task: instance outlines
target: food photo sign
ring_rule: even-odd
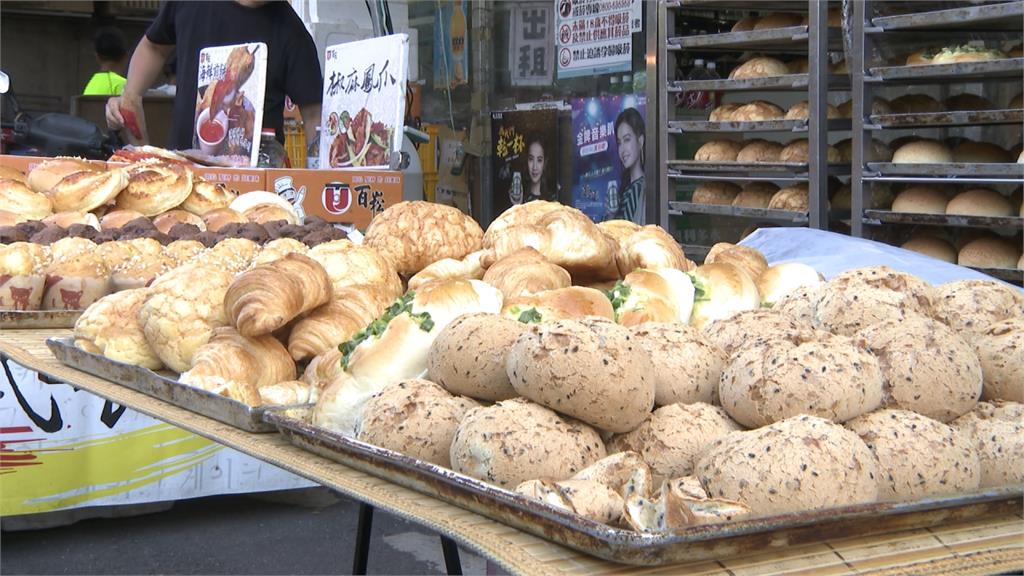
[[[404,129],[409,43],[407,34],[396,34],[388,36],[330,46],[326,49],[320,147],[320,167],[325,168],[388,168],[392,152],[400,152]]]
[[[227,157],[232,165],[247,165],[254,168],[257,164],[265,94],[268,50],[264,42],[204,48],[199,55],[198,85],[193,132],[193,147],[210,156]]]

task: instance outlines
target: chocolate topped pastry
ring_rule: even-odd
[[[159,232],[153,223],[148,218],[142,217],[130,221],[121,226],[122,238],[131,239],[129,238],[149,237],[144,234],[154,232]]]
[[[51,225],[45,227],[31,236],[29,241],[36,244],[49,245],[63,238],[67,237],[67,231],[59,226],[55,225]]]
[[[278,239],[282,237],[281,230],[288,225],[287,221],[273,221],[262,224],[267,233],[270,240]]]
[[[17,224],[15,227],[23,232],[30,237],[43,229],[47,226],[39,221],[26,221]]]
[[[209,231],[204,231],[190,238],[203,244],[205,247],[210,248],[217,244],[224,236],[218,233]]]
[[[304,224],[311,227],[318,228],[324,226],[330,226],[332,225],[319,217],[314,215],[309,215],[304,218]]]
[[[67,237],[73,237],[86,238],[94,241],[99,231],[91,226],[83,224],[73,224],[66,229]]]
[[[28,240],[29,236],[25,231],[16,226],[5,226],[0,228],[0,244],[11,244],[17,242],[24,242]]]
[[[168,236],[175,240],[183,240],[190,239],[202,232],[201,231],[198,226],[192,224],[178,223],[170,228],[168,232]]]
[[[270,239],[266,229],[260,224],[250,222],[245,224],[235,223],[226,224],[217,231],[226,237],[237,238],[244,238],[260,244],[264,243]]]
[[[100,244],[107,242],[112,242],[118,240],[120,237],[120,229],[109,229],[107,230],[102,230],[95,235],[95,237],[91,238],[95,243]]]
[[[309,246],[313,246],[332,241],[334,240],[347,239],[347,232],[331,226],[327,226],[310,232],[302,238],[303,243]]]

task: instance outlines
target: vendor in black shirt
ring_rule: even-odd
[[[160,75],[165,62],[172,52],[176,54],[178,73],[171,141],[166,144],[175,149],[191,149],[197,90],[199,55],[203,48],[255,42],[265,42],[269,51],[263,126],[276,129],[277,139],[283,142],[283,108],[286,94],[299,107],[305,126],[320,125],[322,90],[322,75],[315,44],[299,17],[286,1],[237,0],[233,1],[166,1],[136,48],[130,63],[126,85],[122,97],[108,100],[106,111],[108,127],[118,130],[126,125],[121,109],[133,111],[143,127],[141,97]]]

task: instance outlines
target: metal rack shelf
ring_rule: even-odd
[[[667,131],[671,134],[696,133],[736,133],[759,132],[783,132],[804,133],[808,132],[808,119],[798,120],[777,120],[741,122],[737,121],[697,121],[693,120],[677,121],[669,121]],[[851,119],[830,119],[828,123],[828,130],[845,131],[851,130],[852,123]]]
[[[890,66],[870,68],[869,73],[864,76],[864,82],[871,83],[886,82],[894,84],[939,83],[962,83],[968,80],[1020,80],[1024,72],[1024,58],[1009,58],[1005,59],[974,62],[967,62],[913,66]]]
[[[1024,282],[1024,270],[1014,269],[989,268],[967,267],[974,270],[988,275],[998,279],[1020,285]]]
[[[699,91],[806,91],[809,83],[809,74],[801,73],[761,78],[741,79],[687,80],[670,82],[668,92]],[[829,75],[828,88],[835,91],[849,90],[851,77],[843,75]]]
[[[743,31],[703,35],[668,38],[668,50],[698,49],[702,51],[719,50],[731,51],[754,49],[763,52],[768,50],[783,51],[805,51],[808,37],[808,25],[786,27],[761,30]]]
[[[876,130],[888,128],[952,127],[961,126],[1012,124],[1021,124],[1024,120],[1024,109],[1001,109],[999,110],[959,111],[927,113],[891,114],[871,115],[865,128],[869,130]]]
[[[881,176],[916,176],[939,177],[954,177],[963,176],[967,177],[1018,178],[1024,183],[1024,164],[1001,164],[993,163],[989,164],[979,163],[908,164],[885,162],[867,162],[866,176],[876,175]]]
[[[982,27],[988,30],[1012,30],[1020,28],[1021,19],[1024,15],[1024,1],[1013,1],[996,4],[989,4],[899,15],[876,17],[871,20],[873,27],[864,29],[866,33],[877,33],[890,31],[909,30],[964,29]]]
[[[667,0],[664,5],[670,9],[694,7],[695,8],[713,7],[719,9],[764,11],[766,7],[763,0]],[[782,11],[807,11],[807,0],[776,0],[771,3],[770,10],[775,12]]]
[[[870,225],[881,225],[887,223],[911,225],[943,226],[991,229],[991,228],[1024,229],[1024,218],[1018,217],[992,217],[909,213],[869,209],[864,211],[863,222]]]
[[[809,222],[809,212],[802,212],[786,210],[739,207],[728,205],[705,204],[677,201],[670,201],[669,206],[669,212],[674,215],[693,214],[698,214],[757,219],[769,221],[784,222],[805,225]]]

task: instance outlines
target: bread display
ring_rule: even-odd
[[[994,236],[983,236],[967,243],[960,250],[957,261],[958,265],[981,268],[1005,268],[1012,269],[1016,267],[1021,254],[1020,244]]]
[[[492,264],[483,275],[483,281],[499,289],[507,302],[527,296],[532,296],[550,290],[570,287],[572,278],[565,269],[549,261],[540,253],[531,247],[525,247]]]
[[[739,80],[757,78],[772,77],[786,75],[791,73],[786,64],[774,58],[768,57],[755,57],[745,62],[733,70],[729,75],[729,79]]]
[[[643,268],[656,270],[669,268],[685,271],[691,269],[691,264],[687,259],[679,243],[667,232],[659,226],[653,225],[647,225],[637,230],[618,241],[618,250],[616,254],[616,263],[620,276],[624,277],[638,268]]]
[[[506,370],[506,359],[516,340],[527,328],[526,324],[506,317],[483,313],[474,313],[458,317],[439,333],[429,351],[427,361],[427,379],[438,384],[450,393],[486,401],[499,401],[517,397]]]
[[[992,324],[979,334],[972,334],[971,342],[978,354],[984,381],[982,395],[985,400],[1007,400],[1015,402],[1024,402],[1024,321],[1019,317]]]
[[[728,140],[713,140],[702,145],[696,152],[694,156],[694,161],[705,162],[724,162],[735,161],[737,155],[744,145],[741,143]]]
[[[970,332],[984,332],[990,325],[1015,318],[1024,317],[1024,293],[1001,282],[986,280],[960,280],[947,283],[937,287],[934,294],[934,317],[959,333],[966,335]]]
[[[763,163],[776,162],[780,161],[780,155],[784,147],[782,144],[761,139],[755,139],[746,142],[736,156],[737,162],[750,163]]]
[[[954,148],[952,153],[953,161],[961,163],[1011,163],[1015,161],[1004,148],[994,144],[985,142],[976,142],[967,140],[963,142]]]
[[[917,235],[901,245],[901,248],[919,253],[946,262],[953,264],[957,264],[957,250],[947,241],[941,238],[929,235]]]
[[[845,427],[856,433],[873,452],[878,462],[879,500],[886,501],[914,500],[926,497],[969,492],[978,489],[981,479],[981,469],[977,450],[971,441],[949,426],[911,411],[885,409],[847,421]]]
[[[759,121],[790,119],[784,110],[773,103],[761,100],[757,100],[746,104],[741,105],[730,114],[729,120],[742,122]]]
[[[955,215],[997,217],[1011,217],[1015,215],[1014,207],[1005,196],[989,188],[968,188],[951,199],[946,206],[945,214]]]
[[[949,148],[938,141],[925,139],[919,139],[903,145],[894,151],[892,163],[946,163],[953,162],[953,155]]]
[[[633,338],[650,356],[650,371],[654,381],[656,406],[664,406],[677,403],[691,404],[699,402],[710,404],[716,402],[718,383],[728,355],[703,334],[692,327],[677,323],[646,323],[631,328]]]
[[[945,214],[948,201],[946,194],[940,189],[925,185],[912,185],[899,193],[893,201],[891,209],[895,212],[930,214]]]
[[[980,474],[980,486],[984,488],[1024,484],[1024,406],[1019,403],[998,401],[993,403],[982,402],[971,412],[952,422],[951,426],[975,448],[979,458]]]
[[[779,161],[789,163],[805,163],[809,162],[809,141],[806,139],[798,139],[785,146],[779,153]],[[827,146],[827,161],[830,163],[837,163],[841,161],[839,152],[834,146]]]
[[[373,285],[354,285],[333,292],[330,301],[314,309],[296,320],[287,339],[288,350],[295,361],[306,360],[322,354],[348,340],[382,314],[390,303]]]
[[[733,200],[732,204],[733,206],[749,208],[767,208],[771,199],[780,188],[776,185],[769,182],[755,181],[745,183],[740,191]]]
[[[356,436],[360,440],[432,463],[450,468],[452,440],[460,423],[472,409],[480,405],[468,398],[452,395],[435,383],[420,379],[412,379],[389,385],[369,400],[363,410],[357,428]]]
[[[731,205],[741,190],[739,186],[729,182],[713,181],[700,183],[692,194],[692,203],[726,205]]]
[[[189,370],[181,373],[180,382],[216,393],[252,406],[260,406],[263,402],[259,389],[263,386],[296,379],[295,365],[284,346],[270,334],[248,337],[239,333],[229,326],[222,326],[213,330],[208,341],[197,348],[192,356]]]
[[[400,275],[412,276],[433,262],[446,258],[461,259],[467,255],[480,249],[483,232],[477,223],[458,209],[442,205],[419,201],[396,203],[374,218],[365,236],[365,245],[377,250],[394,265]]]
[[[808,101],[802,101],[790,107],[785,114],[785,120],[797,120],[809,118],[810,107]],[[827,119],[836,119],[850,116],[843,116],[838,108],[830,104],[826,104]]]
[[[807,183],[802,182],[781,189],[774,194],[768,205],[768,209],[788,210],[792,211],[805,212],[809,211],[809,188]]]
[[[882,321],[904,319],[914,315],[930,317],[932,309],[933,289],[929,284],[912,275],[894,270],[886,266],[852,269],[833,277],[823,286],[815,308],[814,324],[816,328],[827,330],[837,334],[852,336],[862,329]]]

